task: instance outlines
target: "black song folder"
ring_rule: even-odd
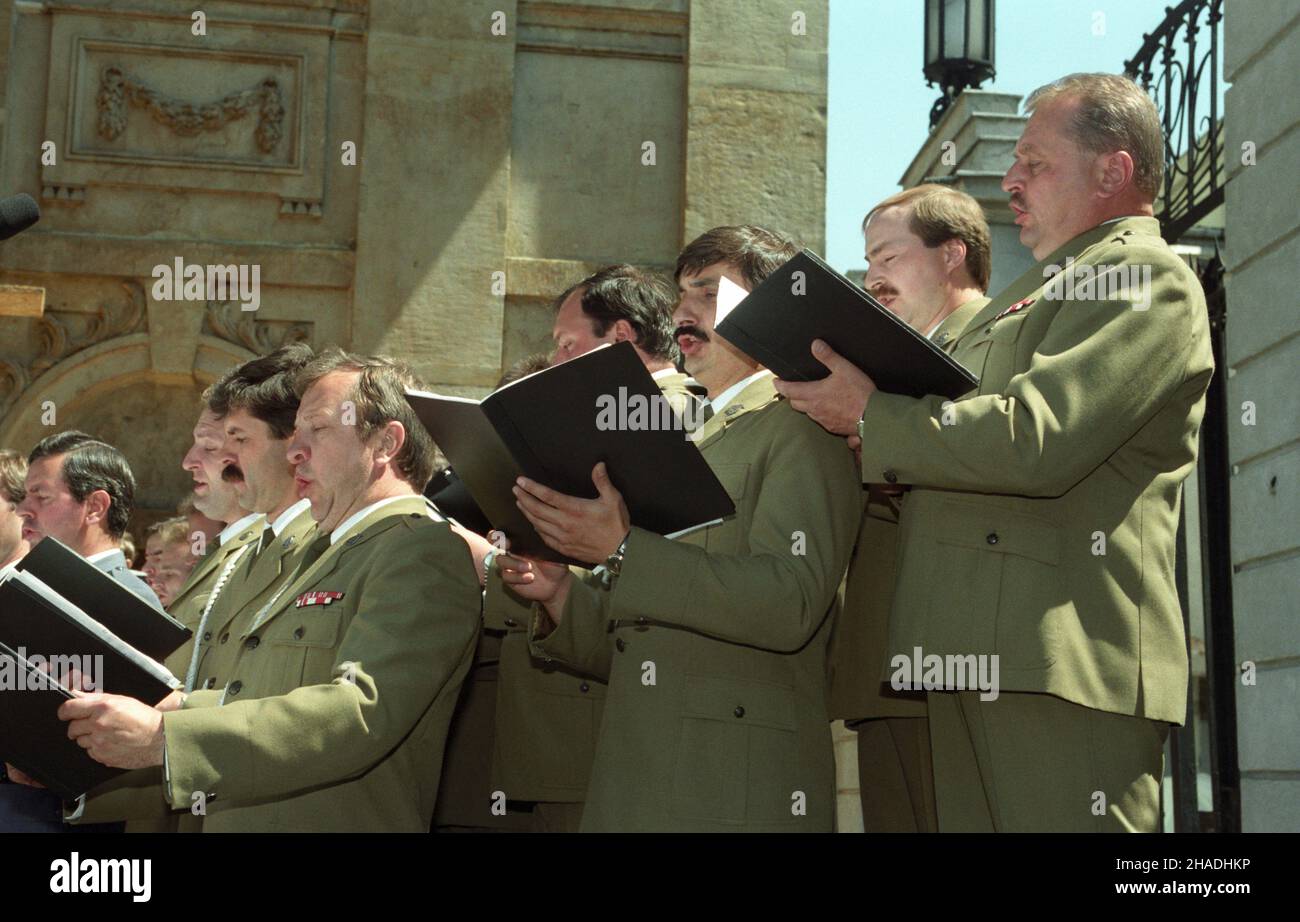
[[[154,607],[62,543],[51,537],[45,537],[16,565],[18,569],[30,573],[47,585],[54,587],[61,596],[93,618],[132,647],[160,662],[182,645],[193,632],[165,612]]]
[[[979,379],[877,301],[874,297],[835,271],[806,248],[766,278],[716,325],[715,332],[780,377],[789,381],[816,381],[830,373],[811,353],[812,341],[820,338],[873,379],[880,391],[915,397],[934,395],[955,399],[975,388]]]
[[[60,703],[74,696],[64,674],[70,666],[95,683],[93,690],[134,697],[150,704],[158,703],[179,684],[163,665],[137,650],[29,571],[13,568],[0,577],[0,756],[68,800],[121,772],[96,763],[76,742],[67,738],[67,724],[56,717]],[[162,614],[146,605],[157,617]]]
[[[621,492],[635,526],[670,536],[721,520],[735,512],[734,505],[631,345],[625,342],[601,348],[512,382],[479,401],[416,391],[407,392],[408,401],[494,528],[506,533],[513,551],[543,559],[586,566],[599,562],[569,560],[546,546],[516,504],[512,488],[521,475],[566,494],[588,498],[598,496],[591,478],[594,465],[604,460],[613,485]]]

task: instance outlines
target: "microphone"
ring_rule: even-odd
[[[21,232],[36,223],[40,217],[39,207],[32,197],[23,192],[0,200],[0,241],[5,240]]]

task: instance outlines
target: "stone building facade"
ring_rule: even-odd
[[[473,395],[487,392],[505,366],[549,344],[551,299],[602,263],[627,262],[669,267],[683,243],[718,223],[757,222],[783,230],[820,252],[824,243],[827,0],[786,4],[772,0],[290,0],[0,0],[0,196],[27,191],[43,209],[38,226],[0,245],[0,445],[25,450],[50,431],[80,427],[124,448],[140,483],[136,527],[169,513],[190,483],[180,466],[202,389],[228,367],[290,339],[393,354],[412,362],[435,390]],[[168,300],[155,272],[189,265],[258,267],[259,297],[255,311],[227,290]],[[851,748],[840,727],[841,816],[845,829],[860,826]]]
[[[826,0],[800,4],[799,22],[776,0],[568,0],[214,0],[201,5],[173,0],[0,0],[0,194],[30,193],[44,212],[37,226],[0,245],[0,376],[0,443],[24,450],[53,428],[83,427],[123,446],[139,478],[142,516],[169,510],[189,484],[179,466],[201,389],[225,368],[290,338],[396,355],[413,362],[432,387],[456,393],[485,393],[505,366],[549,341],[549,301],[592,267],[617,260],[669,267],[683,242],[715,224],[752,220],[777,226],[821,250],[825,226]],[[259,267],[260,298],[255,311],[227,292],[205,289],[190,300],[163,300],[154,273],[177,262],[188,265]],[[43,290],[44,311],[32,317],[34,301],[12,286]]]

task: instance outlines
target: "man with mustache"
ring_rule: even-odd
[[[902,513],[898,576],[890,623],[890,653],[905,666],[917,656],[998,657],[1001,691],[990,701],[949,675],[927,694],[939,829],[950,830],[1154,831],[1159,825],[1163,749],[1170,725],[1185,720],[1188,660],[1173,567],[1182,483],[1195,464],[1198,432],[1213,364],[1203,292],[1194,274],[1163,240],[1152,210],[1164,167],[1160,115],[1145,92],[1125,76],[1075,73],[1038,89],[1025,100],[1030,116],[1002,185],[1037,264],[974,316],[956,340],[951,355],[981,377],[979,387],[955,402],[880,393],[867,376],[825,348],[817,354],[833,373],[820,383],[780,383],[793,404],[834,433],[861,438],[863,481],[912,485]],[[1140,281],[1121,290],[1074,282],[1112,275]]]
[[[830,716],[856,731],[860,798],[865,832],[936,832],[929,734],[924,691],[897,691],[881,680],[881,671],[888,661],[888,623],[895,573],[899,509],[905,498],[872,484],[864,489],[866,507],[845,582],[843,605],[835,624],[828,667]],[[911,327],[941,347],[953,342],[973,315],[989,302],[984,295],[991,269],[989,228],[979,205],[971,196],[950,187],[928,183],[891,196],[871,209],[862,223],[869,269],[864,286]]]
[[[485,632],[501,636],[490,790],[503,790],[515,808],[531,813],[531,830],[538,832],[574,832],[579,828],[607,687],[601,678],[556,662],[546,662],[531,655],[527,638],[527,617],[499,593],[488,593],[484,614]],[[629,341],[688,431],[703,421],[698,385],[675,367],[678,356],[673,330],[673,310],[677,301],[674,285],[654,272],[627,265],[612,265],[601,269],[566,289],[557,299],[553,333],[555,362],[569,361],[608,343]],[[476,798],[476,806],[486,815],[489,803]],[[488,815],[488,825],[501,826],[501,820]]]
[[[237,509],[254,521],[251,538],[237,542],[236,550],[225,555],[212,585],[192,618],[193,642],[167,659],[167,666],[184,681],[184,691],[216,687],[234,653],[229,641],[238,618],[250,619],[292,572],[315,526],[307,500],[298,498],[292,470],[286,455],[299,403],[294,378],[312,358],[312,350],[304,343],[292,343],[231,370],[205,393],[205,413],[220,423],[222,440],[207,457],[211,467],[220,471],[220,493],[233,497]],[[92,792],[83,819],[101,819],[119,811],[129,818],[159,818],[178,825],[179,831],[198,831],[203,819],[190,813],[169,817],[159,771],[146,769],[108,783]],[[205,506],[214,495],[210,483],[200,483],[196,471],[196,492],[201,486]],[[141,798],[119,792],[146,790]],[[205,430],[205,438],[217,435]]]
[[[498,556],[503,580],[518,595],[542,604],[531,629],[536,652],[606,678],[609,684],[581,826],[581,831],[831,831],[835,812],[834,769],[825,699],[825,655],[833,606],[861,514],[859,482],[844,444],[789,408],[774,390],[771,374],[713,334],[718,286],[723,276],[749,291],[798,251],[788,239],[757,226],[716,227],[690,243],[678,257],[676,273],[681,299],[674,316],[685,367],[707,389],[714,413],[694,435],[706,460],[735,502],[736,516],[671,541],[635,526],[602,464],[592,473],[599,499],[567,497],[521,477],[518,504],[550,546],[573,558],[604,567],[604,576],[579,579],[567,568],[507,555]]]
[[[328,348],[295,376],[301,399],[287,453],[299,496],[308,499],[318,529],[294,572],[256,612],[231,631],[222,685],[173,696],[156,708],[120,696],[90,695],[67,702],[59,709],[72,737],[99,761],[124,768],[162,766],[166,800],[174,808],[203,814],[203,831],[427,831],[432,817],[448,723],[477,638],[481,598],[467,545],[430,511],[420,492],[433,472],[433,445],[404,398],[404,390],[420,384],[404,367],[381,357],[362,357]]]

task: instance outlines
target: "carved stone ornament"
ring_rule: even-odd
[[[124,299],[101,303],[93,314],[85,314],[47,309],[41,317],[34,319],[40,344],[37,355],[28,362],[0,355],[0,417],[32,382],[52,366],[79,351],[97,343],[133,332],[142,325],[146,312],[146,302],[144,288],[136,281],[124,281],[121,286],[126,295]]]
[[[207,301],[205,314],[207,331],[219,338],[244,347],[259,355],[264,355],[283,345],[294,342],[310,342],[311,323],[280,321],[265,321],[257,320],[254,312],[244,310],[238,301]]]
[[[256,109],[259,115],[254,139],[263,154],[273,153],[283,134],[284,111],[278,82],[270,76],[255,87],[230,94],[218,101],[201,104],[190,103],[168,97],[144,85],[113,65],[103,70],[96,99],[98,136],[108,141],[115,141],[125,130],[129,105],[146,109],[155,121],[165,125],[181,136],[193,137],[204,131],[214,131]]]

